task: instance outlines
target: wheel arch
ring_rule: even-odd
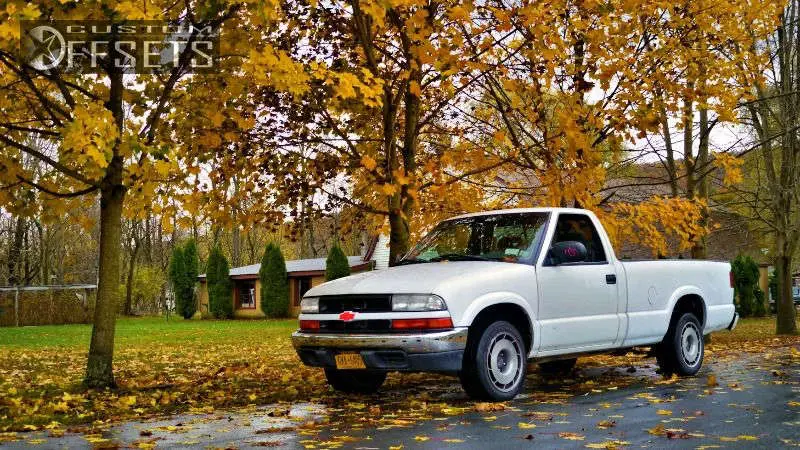
[[[490,323],[499,320],[504,320],[514,325],[522,336],[526,346],[526,350],[529,355],[535,343],[533,313],[528,303],[518,296],[508,296],[492,295],[475,300],[463,315],[460,325],[470,327],[470,337],[473,330],[481,329]]]
[[[666,335],[675,325],[678,320],[684,313],[691,312],[696,316],[703,328],[705,328],[708,313],[707,308],[702,291],[698,288],[694,287],[688,287],[677,290],[673,295],[670,302],[671,306],[669,320]]]

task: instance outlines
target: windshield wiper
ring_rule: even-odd
[[[396,266],[405,265],[424,263],[427,263],[431,261],[417,258],[411,258],[409,259],[404,259],[399,261],[395,264]]]
[[[434,261],[436,262],[444,260],[459,261],[492,261],[493,259],[481,256],[475,255],[452,253],[448,253],[430,259],[430,261]]]

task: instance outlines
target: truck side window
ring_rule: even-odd
[[[558,220],[555,232],[553,239],[553,243],[568,241],[577,241],[583,243],[587,250],[588,255],[586,262],[597,263],[607,262],[606,257],[600,236],[589,217],[581,214],[560,214]]]

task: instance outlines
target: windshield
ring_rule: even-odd
[[[530,262],[541,238],[547,218],[547,213],[508,213],[504,214],[476,216],[446,221],[441,223],[418,243],[399,263],[404,264],[448,260],[486,260],[510,262]]]

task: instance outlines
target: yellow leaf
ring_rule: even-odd
[[[382,192],[386,195],[389,196],[394,195],[397,191],[397,186],[392,184],[383,184],[381,188]]]
[[[371,171],[375,169],[377,165],[377,162],[373,158],[368,155],[363,155],[361,159],[361,165],[367,169],[367,170]]]
[[[520,422],[519,421],[518,426],[521,429],[529,429],[536,428],[536,425],[532,423]]]
[[[414,437],[414,438],[416,441],[423,442],[427,441],[431,438],[427,436],[418,436],[420,435]]]
[[[585,444],[585,448],[600,449],[617,449],[617,448],[630,445],[630,442],[613,440],[612,441],[608,441],[597,443],[591,443]]]
[[[413,95],[417,97],[419,97],[422,95],[421,90],[419,83],[415,81],[411,81],[409,85],[409,92]]]
[[[585,436],[576,433],[568,432],[561,432],[560,431],[559,436],[560,437],[567,440],[584,440]]]
[[[660,415],[668,416],[672,415],[672,411],[663,409],[659,409],[658,411],[657,409],[657,414]]]

